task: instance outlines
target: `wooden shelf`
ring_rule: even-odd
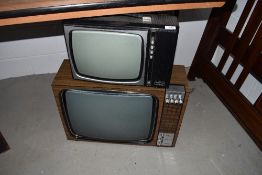
[[[128,0],[130,1],[124,0],[51,0],[10,0],[6,1],[0,1],[0,26],[29,23],[40,22],[52,21],[77,18],[99,16],[133,13],[164,11],[178,10],[189,9],[208,8],[219,7],[223,6],[225,2],[224,0],[215,0],[211,1],[205,0],[175,0],[166,2],[161,0],[155,0],[150,2],[142,0]]]

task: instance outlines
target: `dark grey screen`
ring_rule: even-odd
[[[67,110],[67,114],[73,133],[82,136],[90,138],[114,141],[144,141],[150,139],[155,118],[154,115],[155,107],[154,103],[156,103],[154,97],[150,95],[130,93],[118,93],[109,91],[105,92],[94,91],[66,90],[63,96],[64,103]]]

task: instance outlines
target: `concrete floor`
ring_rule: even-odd
[[[130,174],[145,175],[236,175],[262,175],[262,153],[219,100],[205,84],[200,80],[190,83],[193,90],[186,111],[176,146],[177,147],[171,148],[149,147],[130,145],[113,144],[92,142],[70,141],[66,140],[65,136],[50,86],[54,75],[47,74],[2,80],[0,82],[0,130],[12,149],[0,155],[0,175],[35,175],[39,174],[72,175],[81,175],[85,174],[96,175],[126,175]]]

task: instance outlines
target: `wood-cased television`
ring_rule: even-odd
[[[67,138],[73,140],[86,140],[107,142],[122,143],[145,145],[166,146],[174,146],[182,120],[189,94],[187,83],[185,70],[179,66],[172,69],[173,71],[170,84],[168,88],[159,88],[144,86],[136,86],[100,83],[89,81],[84,81],[73,79],[69,61],[65,60],[55,78],[52,84],[53,91]]]

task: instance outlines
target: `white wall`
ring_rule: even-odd
[[[189,10],[181,11],[180,14],[179,18],[180,24],[180,29],[178,38],[176,54],[174,64],[183,65],[187,67],[191,66],[192,62],[198,46],[203,33],[209,16],[211,11],[211,9],[203,9],[201,10]]]
[[[67,58],[66,48],[63,36],[57,36],[55,37],[51,37],[31,39],[11,41],[5,42],[0,42],[0,79],[2,79],[27,75],[47,73],[56,73],[63,59]],[[174,64],[178,64],[188,66],[190,66],[204,29],[206,24],[207,19],[209,15],[209,10],[194,10],[188,11],[181,11],[180,28],[180,33],[179,33],[177,49]]]
[[[55,37],[51,37],[32,39],[14,41],[6,42],[0,42],[0,79],[5,79],[5,78],[22,76],[26,75],[48,73],[53,73],[57,71],[64,58],[67,58],[67,54],[64,40],[63,36],[59,36]]]

